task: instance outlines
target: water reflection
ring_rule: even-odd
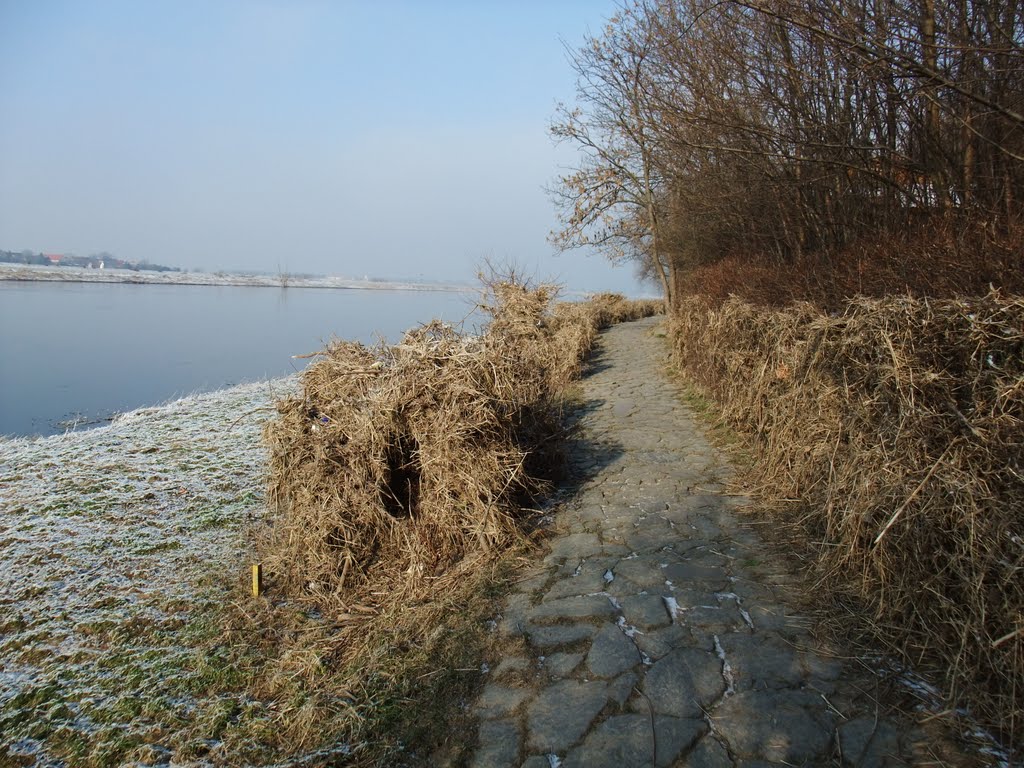
[[[284,376],[307,363],[292,356],[317,351],[332,337],[372,342],[378,337],[395,341],[405,329],[435,317],[457,324],[472,312],[474,295],[440,292],[388,291],[73,283],[37,283],[0,281],[0,435],[53,434],[65,430],[58,422],[89,424],[117,412],[166,401],[192,392],[216,389],[242,382]]]

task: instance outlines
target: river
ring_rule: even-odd
[[[245,382],[276,378],[299,370],[309,361],[293,357],[318,351],[333,337],[371,342],[379,335],[393,342],[407,329],[436,317],[457,324],[472,313],[476,294],[432,291],[350,290],[216,286],[104,284],[0,281],[0,436],[48,435],[105,423],[112,415],[196,392],[209,391]]]

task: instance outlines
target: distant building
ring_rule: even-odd
[[[63,254],[44,254],[44,258],[48,260],[51,265],[58,265],[63,257]]]

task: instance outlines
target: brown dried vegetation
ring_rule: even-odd
[[[599,328],[634,313],[630,303],[608,295],[589,303],[550,305],[556,293],[551,285],[531,289],[516,281],[491,282],[481,307],[491,318],[483,334],[473,337],[436,322],[408,332],[398,345],[371,348],[355,342],[336,342],[302,374],[303,393],[278,403],[279,416],[264,431],[271,458],[269,501],[276,514],[265,562],[288,592],[359,624],[372,614],[360,609],[388,600],[420,599],[440,579],[457,579],[461,570],[516,541],[533,500],[557,470],[561,388],[574,378]]]
[[[923,0],[802,2],[797,0],[639,0],[623,4],[605,26],[570,55],[577,78],[576,104],[561,108],[551,130],[554,137],[580,148],[577,163],[552,190],[562,226],[551,238],[560,247],[598,247],[614,258],[636,259],[643,272],[659,282],[670,305],[687,289],[692,272],[725,259],[786,271],[809,265],[829,280],[828,267],[872,240],[889,241],[938,224],[959,240],[987,228],[993,235],[1021,225],[1024,215],[1024,16],[1019,0],[945,3]],[[875,275],[894,268],[890,291],[900,292],[901,251],[892,249]]]
[[[827,315],[806,302],[780,310],[757,307],[734,298],[715,306],[700,298],[685,299],[672,319],[676,360],[683,371],[716,398],[729,422],[752,436],[757,451],[762,495],[776,502],[777,514],[801,526],[815,552],[822,582],[845,604],[858,607],[860,624],[908,661],[942,679],[951,702],[967,699],[981,720],[1019,743],[1024,705],[1024,395],[1024,298],[992,292],[982,298],[938,300],[897,297],[849,300],[841,314]]]
[[[333,689],[345,692],[352,709],[342,715],[341,734],[355,740],[379,725],[387,696],[407,696],[412,672],[439,661],[435,649],[454,624],[478,616],[453,617],[457,611],[480,611],[482,579],[502,556],[529,542],[529,523],[537,517],[537,502],[561,469],[563,388],[577,375],[601,326],[658,312],[661,302],[632,302],[607,294],[583,303],[555,303],[555,286],[530,287],[514,276],[487,278],[480,308],[490,318],[483,331],[474,337],[437,321],[408,332],[398,344],[369,347],[353,342],[335,342],[302,374],[300,394],[278,402],[279,416],[268,424],[263,435],[270,454],[269,503],[273,520],[260,547],[274,599],[315,612],[331,630],[318,632],[314,647],[295,646],[298,654],[313,660],[286,674],[327,677]],[[272,611],[261,619],[273,626]]]
[[[883,297],[898,294],[935,298],[982,295],[995,288],[1009,294],[1024,294],[1024,226],[1016,223],[999,232],[980,224],[966,224],[944,216],[931,216],[897,234],[867,237],[842,249],[824,254],[806,254],[785,263],[765,257],[734,255],[698,267],[680,277],[679,296],[698,296],[717,305],[733,295],[758,305],[781,307],[796,301],[809,301],[828,311],[841,312],[851,296]]]

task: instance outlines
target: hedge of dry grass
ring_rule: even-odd
[[[764,493],[811,534],[825,583],[866,609],[871,630],[916,665],[940,671],[952,700],[965,696],[978,716],[1013,739],[1020,739],[1024,694],[1024,298],[992,292],[981,298],[935,301],[907,298],[852,299],[841,314],[827,317],[807,304],[773,311],[732,299],[716,307],[695,298],[685,301],[673,321],[672,334],[678,364],[719,402],[730,422],[755,438]]]
[[[369,347],[353,342],[335,342],[302,375],[302,394],[278,403],[279,417],[267,426],[264,437],[270,451],[269,501],[277,516],[265,563],[289,592],[349,615],[352,604],[373,604],[382,588],[391,599],[417,598],[441,577],[452,577],[479,557],[508,545],[518,534],[524,506],[540,491],[556,458],[550,449],[561,433],[559,403],[560,390],[575,377],[599,330],[609,324],[653,313],[655,302],[629,302],[616,295],[601,295],[588,302],[552,304],[556,291],[551,285],[531,289],[515,280],[490,282],[481,309],[491,317],[482,336],[471,336],[436,321],[407,333],[399,344]]]
[[[555,303],[556,287],[531,287],[513,277],[487,280],[480,308],[490,318],[480,335],[469,335],[437,321],[411,331],[397,344],[371,347],[352,342],[334,342],[302,373],[300,394],[277,403],[278,416],[264,428],[270,468],[268,497],[273,520],[260,552],[275,597],[314,608],[332,628],[316,650],[317,659],[330,658],[334,687],[352,692],[353,700],[369,678],[402,677],[388,644],[428,644],[448,608],[504,552],[524,541],[524,527],[536,513],[535,499],[546,491],[561,465],[562,390],[576,376],[601,327],[656,312],[659,302],[629,302],[616,295],[602,295],[582,304]],[[356,701],[352,712],[365,716],[367,707]],[[323,664],[317,661],[308,666],[323,675]]]

